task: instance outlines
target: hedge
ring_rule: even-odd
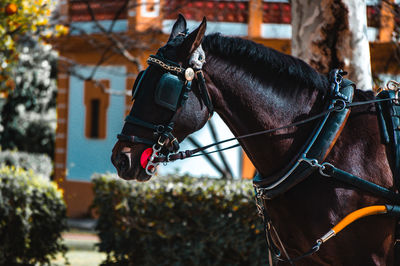
[[[102,265],[265,265],[267,260],[267,251],[262,229],[261,219],[256,215],[252,186],[250,181],[226,181],[213,179],[182,177],[178,178],[168,177],[163,178],[155,177],[147,183],[130,182],[118,179],[108,175],[94,175],[93,180],[95,197],[93,206],[99,216],[97,227],[101,241],[99,245],[100,251],[107,253],[107,258]]]
[[[66,230],[66,207],[62,196],[62,192],[58,190],[56,184],[50,182],[46,179],[33,173],[14,167],[1,167],[0,173],[0,265],[26,265],[49,264],[50,260],[56,253],[63,252],[65,255],[66,247],[62,243],[61,232]]]
[[[38,154],[32,153],[22,152],[11,150],[7,150],[1,151],[0,149],[0,165],[5,166],[12,166],[22,168],[26,170],[33,170],[37,174],[49,178],[53,171],[53,168],[51,160],[49,156],[45,154]]]

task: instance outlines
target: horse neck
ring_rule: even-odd
[[[259,80],[252,75],[251,71],[245,72],[238,66],[232,65],[208,53],[207,63],[204,67],[208,88],[216,111],[228,126],[234,135],[238,136],[255,132],[284,126],[305,118],[311,114],[320,111],[322,105],[316,101],[320,98],[320,92],[293,88],[293,94],[281,91],[291,89],[286,87],[275,88],[276,84],[285,84],[276,80]],[[246,153],[261,175],[266,176],[274,173],[286,165],[299,151],[311,132],[313,123],[297,128],[290,128],[271,134],[243,139],[239,141]],[[272,78],[279,73],[269,73]]]

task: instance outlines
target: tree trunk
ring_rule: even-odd
[[[358,88],[364,90],[368,90],[372,88],[371,68],[369,46],[367,35],[366,0],[330,0],[314,1],[292,0],[292,54],[304,60],[322,73],[327,73],[334,68],[340,68],[350,73],[347,77],[356,83]]]

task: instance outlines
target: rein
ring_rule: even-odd
[[[373,100],[363,101],[351,103],[346,103],[342,101],[338,101],[337,105],[323,112],[300,121],[284,126],[272,129],[265,130],[230,138],[209,144],[195,149],[182,151],[166,156],[158,156],[154,158],[154,162],[161,163],[172,162],[178,160],[189,159],[187,158],[194,157],[202,156],[205,154],[195,154],[206,150],[217,145],[233,141],[271,133],[281,130],[298,126],[308,123],[324,116],[330,113],[335,112],[339,112],[345,109],[357,106],[367,105],[368,104],[380,102],[390,101],[392,99],[375,99]],[[210,154],[230,149],[235,148],[240,146],[240,144],[236,144],[231,146],[206,153],[206,154]]]

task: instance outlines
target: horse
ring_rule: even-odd
[[[166,44],[157,51],[156,57],[150,60],[146,71],[138,76],[139,88],[134,91],[135,100],[130,115],[136,118],[125,122],[121,134],[113,149],[111,159],[121,178],[129,180],[148,181],[154,173],[156,165],[143,163],[146,158],[152,160],[159,153],[176,152],[178,144],[191,134],[204,126],[214,111],[218,113],[236,137],[275,128],[280,130],[247,138],[239,138],[239,143],[257,169],[260,177],[268,178],[285,167],[302,147],[318,124],[316,120],[293,127],[283,127],[323,112],[330,85],[329,77],[318,72],[301,60],[243,38],[224,36],[218,33],[206,35],[206,19],[191,33],[187,32],[185,17],[179,15]],[[314,171],[305,179],[281,195],[264,202],[266,210],[279,236],[279,240],[289,256],[293,258],[306,253],[317,238],[349,213],[365,206],[386,203],[385,199],[337,181]],[[378,123],[373,103],[353,107],[347,122],[325,160],[355,175],[394,191],[394,183],[385,146],[381,143]],[[385,216],[371,216],[351,225],[339,235],[324,245],[317,253],[297,261],[295,265],[394,265],[394,232],[396,219]],[[164,78],[165,72],[178,72],[196,64],[195,73],[179,73],[186,76],[185,82]],[[372,91],[366,92],[355,90],[354,101],[375,99]],[[160,79],[164,87],[168,87],[168,95],[159,95]],[[184,88],[177,92],[170,88],[171,84],[178,84]],[[155,142],[165,145],[155,151],[150,148]],[[185,104],[178,104],[174,100],[179,93]],[[273,240],[278,241],[277,236],[273,235]],[[172,99],[164,99],[170,95]]]

